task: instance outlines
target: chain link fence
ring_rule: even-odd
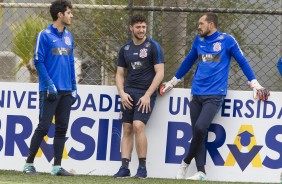
[[[281,30],[282,0],[239,0],[235,1],[221,0],[72,0],[74,20],[72,25],[68,28],[73,34],[75,41],[75,57],[77,78],[79,84],[98,85],[114,85],[115,67],[119,48],[129,40],[131,36],[128,27],[129,18],[136,13],[142,13],[147,16],[148,20],[147,36],[152,38],[159,42],[163,49],[165,56],[165,80],[169,80],[175,73],[181,63],[190,50],[192,42],[197,33],[197,23],[201,13],[209,11],[216,12],[219,17],[219,31],[229,33],[235,37],[254,70],[258,80],[264,86],[273,91],[282,91],[281,78],[276,67],[277,61],[281,54],[281,44],[282,38]],[[0,81],[15,82],[37,82],[37,74],[33,64],[33,56],[36,34],[52,22],[49,12],[50,0],[0,0]],[[229,76],[229,89],[248,90],[247,79],[243,74],[236,61],[232,60]],[[195,66],[187,73],[179,87],[191,87],[191,82],[195,68]]]

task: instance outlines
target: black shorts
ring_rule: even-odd
[[[139,120],[143,122],[145,124],[147,123],[150,117],[154,107],[156,99],[156,95],[152,95],[150,98],[150,103],[151,111],[147,113],[142,113],[142,110],[138,111],[138,109],[140,105],[136,105],[141,97],[146,93],[142,92],[127,92],[131,97],[133,100],[132,105],[133,103],[133,105],[132,109],[127,109],[129,108],[123,109],[123,106],[121,106],[121,112],[120,119],[122,122],[129,123],[133,123],[134,120]]]

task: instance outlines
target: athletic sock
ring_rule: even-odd
[[[139,167],[146,167],[146,158],[139,158]]]
[[[126,168],[127,170],[129,166],[129,162],[130,160],[126,158],[122,158],[122,167]]]

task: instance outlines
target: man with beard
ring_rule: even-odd
[[[151,115],[156,99],[156,91],[164,76],[164,63],[162,50],[159,44],[150,38],[146,37],[147,24],[146,19],[143,15],[137,14],[132,17],[129,28],[132,33],[132,40],[121,47],[119,54],[117,63],[116,84],[121,100],[121,114],[120,119],[123,125],[123,134],[121,142],[121,149],[122,165],[119,170],[114,176],[116,178],[124,178],[130,176],[129,163],[133,147],[133,142],[135,139],[135,145],[137,154],[139,161],[139,166],[135,178],[146,178],[147,176],[146,164],[147,144],[147,139],[145,133],[145,127]]]
[[[255,75],[249,63],[243,54],[235,38],[228,34],[219,32],[217,29],[218,21],[217,15],[209,12],[202,15],[198,22],[198,34],[193,42],[191,50],[180,66],[174,77],[168,82],[160,86],[160,94],[162,95],[172,89],[191,68],[193,64],[197,61],[197,66],[192,83],[190,107],[190,116],[192,127],[192,139],[188,153],[182,161],[176,177],[178,179],[183,179],[186,177],[187,169],[193,157],[195,160],[198,172],[194,175],[185,179],[196,180],[207,180],[205,168],[206,160],[206,147],[205,145],[209,127],[214,117],[221,107],[222,103],[227,92],[228,74],[230,69],[231,55],[236,60],[249,82],[248,82],[251,89],[253,89],[253,98],[261,100],[267,100],[269,95],[269,91],[261,86],[256,79]]]

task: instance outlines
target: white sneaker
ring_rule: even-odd
[[[206,174],[200,171],[196,173],[192,176],[185,179],[190,180],[198,180],[202,181],[207,180],[207,178]]]
[[[185,179],[186,174],[188,169],[189,164],[186,164],[182,159],[182,161],[178,170],[176,177],[176,179]]]

